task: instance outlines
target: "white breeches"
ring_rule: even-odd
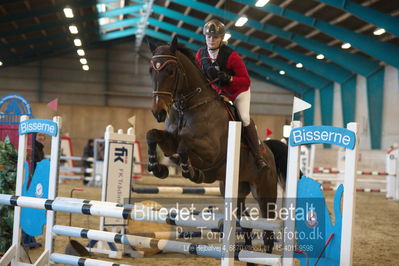
[[[234,104],[237,108],[240,114],[242,120],[243,126],[244,127],[248,126],[250,123],[250,104],[251,96],[250,89],[247,90],[247,91],[240,93],[234,101]]]

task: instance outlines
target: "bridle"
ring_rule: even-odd
[[[160,54],[162,55],[156,55],[152,56],[151,61],[151,65],[153,69],[154,70],[158,72],[162,70],[167,64],[172,63],[176,63],[178,66],[178,70],[180,69],[180,65],[178,61],[176,56],[170,55],[164,55]],[[176,75],[176,81],[175,83],[176,85],[172,92],[165,91],[161,91],[153,90],[152,94],[156,96],[161,95],[165,95],[171,97],[169,98],[173,98],[173,95],[177,89],[178,85],[178,72]],[[162,62],[158,62],[154,63],[154,59],[158,59],[156,58],[165,58],[169,59],[165,61],[161,63]]]
[[[186,84],[186,88],[188,86],[186,74],[181,64],[178,60],[177,56],[164,54],[154,55],[151,60],[151,64],[153,69],[158,72],[165,68],[167,64],[172,63],[177,63],[177,71],[175,83],[176,85],[171,92],[165,91],[161,91],[153,90],[153,95],[158,96],[158,95],[162,96],[163,95],[172,98],[172,103],[179,109],[183,109],[186,102],[197,94],[203,90],[201,88],[197,88],[197,89],[191,92],[186,95],[182,95],[177,99],[173,99],[177,90],[179,87],[179,75],[183,75],[183,80]],[[156,58],[167,59],[163,62],[154,62],[154,59],[158,59]]]

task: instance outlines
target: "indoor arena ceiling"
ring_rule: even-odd
[[[224,22],[231,37],[227,42],[242,55],[252,75],[267,82],[272,82],[299,94],[314,88],[322,88],[333,82],[344,83],[356,73],[368,77],[386,64],[399,68],[399,1],[387,0],[271,0],[262,7],[256,7],[258,0],[151,0],[141,1],[119,0],[1,0],[0,5],[0,59],[3,67],[17,65],[74,52],[79,48],[99,47],[120,41],[134,41],[132,48],[138,50],[144,38],[151,38],[157,41],[169,41],[175,35],[190,48],[196,51],[204,42],[200,27],[211,18],[217,18]],[[247,17],[247,22],[239,28],[234,24],[241,17]],[[70,7],[74,17],[67,18],[64,8]],[[79,43],[74,39],[80,39],[82,47],[76,47]]]

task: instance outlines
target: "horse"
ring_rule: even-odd
[[[149,72],[151,77],[153,90],[152,113],[159,123],[165,122],[165,130],[152,129],[147,132],[146,137],[148,148],[148,171],[159,178],[166,178],[168,174],[168,167],[159,163],[156,152],[157,145],[161,148],[164,154],[181,167],[183,176],[196,183],[212,183],[219,179],[222,194],[224,192],[227,150],[228,123],[232,120],[227,111],[224,102],[215,90],[211,88],[205,76],[198,67],[191,51],[178,43],[177,38],[173,38],[171,44],[158,46],[149,41],[149,45],[152,55]],[[278,184],[284,187],[285,181],[286,164],[276,164],[274,158],[286,158],[288,150],[287,145],[279,141],[273,141],[273,153],[268,147],[268,141],[266,143],[264,157],[269,166],[260,170],[256,167],[255,160],[248,147],[241,145],[240,156],[239,186],[237,203],[239,215],[245,215],[245,199],[251,192],[258,204],[263,218],[274,218],[274,212],[268,211],[268,204],[276,203]],[[271,254],[274,244],[274,236],[272,231],[264,231],[264,244],[267,252]],[[246,244],[250,242],[250,238],[246,237]]]

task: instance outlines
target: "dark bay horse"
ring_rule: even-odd
[[[158,122],[165,122],[165,130],[152,129],[147,132],[148,154],[149,158],[148,171],[152,172],[156,177],[163,178],[168,177],[168,167],[159,164],[156,154],[156,146],[159,145],[165,155],[181,166],[183,176],[197,183],[211,183],[220,180],[221,190],[223,194],[226,168],[228,124],[231,119],[220,96],[209,85],[205,77],[199,69],[191,52],[186,48],[178,44],[175,37],[170,45],[164,45],[157,47],[150,42],[152,56],[150,70],[153,86],[153,96],[152,113]],[[254,158],[248,148],[242,147],[240,153],[239,190],[238,205],[241,210],[245,210],[245,198],[251,193],[258,202],[263,218],[273,218],[273,212],[267,212],[268,203],[275,203],[277,196],[277,184],[281,183],[284,187],[285,179],[286,163],[276,168],[275,155],[280,158],[286,158],[287,152],[287,146],[279,141],[273,141],[273,152],[266,146],[265,158],[269,165],[261,170],[257,169]],[[264,239],[266,250],[271,253],[273,246],[273,233],[266,230]]]

